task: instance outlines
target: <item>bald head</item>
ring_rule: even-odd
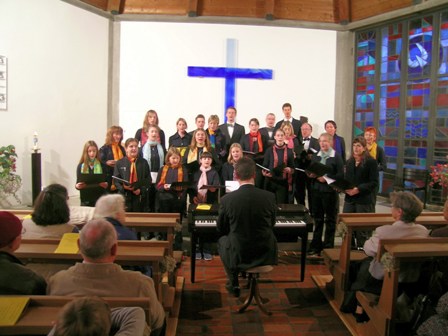
[[[116,256],[117,238],[116,232],[112,224],[103,219],[95,219],[88,222],[81,230],[79,240],[79,246],[81,254],[86,261],[100,263],[109,262],[113,262]]]

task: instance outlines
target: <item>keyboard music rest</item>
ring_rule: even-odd
[[[286,204],[284,205],[279,205],[279,209],[277,213],[276,224],[273,230],[278,242],[297,242],[297,237],[301,237],[301,277],[300,281],[304,282],[305,273],[308,232],[312,232],[313,228],[313,221],[307,209],[302,205],[296,205]],[[210,242],[216,242],[219,237],[216,227],[218,215],[218,205],[213,205],[211,209],[206,211],[202,210],[196,210],[195,204],[190,204],[188,212],[188,226],[191,237],[191,282],[195,283],[195,258],[197,241],[200,236],[203,241]]]

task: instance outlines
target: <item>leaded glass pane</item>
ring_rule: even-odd
[[[382,35],[381,48],[381,81],[395,80],[399,80],[400,76],[400,57],[402,49],[402,25],[400,22],[399,24],[395,24],[385,27],[381,31]]]
[[[445,12],[441,14],[440,37],[440,53],[439,70],[439,74],[448,74],[448,12]]]
[[[433,57],[432,44],[433,29],[432,24],[432,16],[416,19],[409,21],[409,48],[407,58],[409,79],[416,78],[426,77],[430,75],[431,63]]]

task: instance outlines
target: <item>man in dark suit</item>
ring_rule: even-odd
[[[228,154],[230,146],[234,143],[240,143],[245,133],[245,128],[241,125],[236,123],[236,117],[237,111],[235,107],[232,106],[227,108],[226,113],[227,123],[222,124],[218,127],[222,133],[225,137],[225,141],[227,149]]]
[[[282,110],[284,114],[284,119],[277,122],[275,126],[275,130],[276,130],[281,127],[281,126],[284,121],[288,121],[292,124],[294,131],[294,133],[299,141],[300,143],[302,140],[301,129],[301,125],[302,125],[301,121],[292,117],[292,107],[290,103],[286,103],[282,105]]]
[[[255,162],[249,158],[243,156],[235,165],[235,176],[240,185],[239,189],[224,196],[221,200],[217,225],[218,231],[223,235],[218,242],[218,250],[228,278],[226,289],[237,298],[240,293],[238,278],[238,273],[257,266],[277,264],[278,258],[277,242],[272,230],[275,224],[276,204],[274,194],[254,187],[255,169]]]
[[[317,138],[312,137],[312,126],[308,123],[304,123],[301,127],[302,142],[303,146],[303,151],[297,156],[296,160],[296,164],[298,168],[302,169],[306,169],[310,163],[312,155],[320,150],[319,142]],[[294,195],[297,202],[299,204],[305,205],[305,195],[308,194],[308,208],[312,214],[312,195],[311,180],[307,177],[306,173],[300,171],[296,171],[295,178],[295,188]]]
[[[266,127],[263,127],[259,129],[260,133],[267,139],[268,139],[268,144],[269,146],[273,144],[274,144],[275,140],[274,138],[275,120],[275,114],[273,113],[268,113],[266,116]]]

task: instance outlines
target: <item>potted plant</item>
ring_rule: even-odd
[[[16,166],[17,154],[13,145],[6,146],[0,147],[0,201],[7,201],[8,197],[12,196],[19,203],[21,203],[17,193],[21,186],[21,177],[15,173],[16,171]]]

